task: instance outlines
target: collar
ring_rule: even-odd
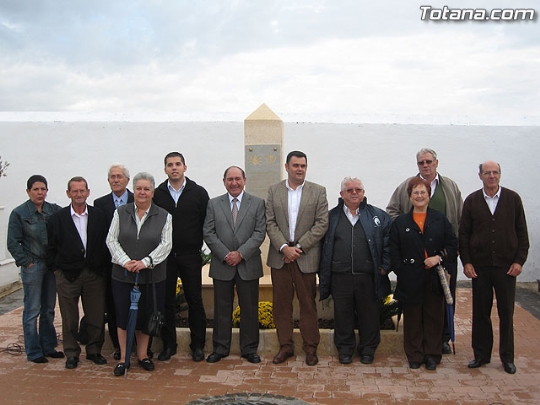
[[[500,185],[499,185],[497,193],[492,197],[491,197],[485,192],[484,188],[482,188],[482,192],[484,196],[484,199],[493,198],[495,198],[500,199],[501,191],[502,187],[501,189]]]
[[[296,190],[292,189],[289,184],[288,179],[286,179],[286,181],[285,185],[288,190],[293,191],[297,191],[302,190],[305,184],[305,179],[304,181],[301,185],[296,188]]]
[[[71,216],[75,215],[80,217],[83,216],[88,215],[88,204],[85,205],[85,209],[82,214],[79,214],[74,211],[73,208],[72,204],[70,204],[70,210]]]
[[[241,190],[243,191],[236,197],[239,203],[242,201],[245,190]],[[234,197],[227,193],[229,200],[229,201],[232,205],[233,199]]]
[[[167,186],[168,190],[176,193],[181,191],[185,188],[187,180],[185,176],[184,175],[184,180],[182,185],[177,192],[171,184],[169,180],[167,180]]]

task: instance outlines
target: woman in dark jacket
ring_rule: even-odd
[[[442,357],[442,344],[441,339],[444,323],[445,300],[436,267],[440,263],[448,269],[457,266],[457,239],[447,218],[441,213],[428,207],[430,199],[431,186],[419,177],[410,180],[407,190],[413,206],[410,212],[397,217],[392,226],[390,246],[392,269],[397,274],[397,284],[394,295],[402,306],[404,318],[404,347],[411,369],[418,369],[423,362],[428,370],[435,370]]]

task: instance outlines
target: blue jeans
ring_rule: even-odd
[[[55,276],[52,272],[48,271],[44,261],[36,261],[32,267],[21,267],[21,278],[23,286],[24,298],[24,305],[22,321],[23,326],[25,350],[28,360],[33,360],[40,357],[54,352],[57,345],[57,337],[54,325],[54,321],[56,298]],[[37,326],[38,315],[39,317],[39,333]]]

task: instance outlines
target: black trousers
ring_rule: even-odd
[[[162,330],[161,337],[163,341],[164,348],[176,349],[177,344],[176,335],[176,314],[175,310],[177,277],[181,278],[183,291],[189,308],[188,310],[189,324],[191,335],[191,341],[190,348],[193,350],[199,348],[203,349],[205,345],[206,331],[206,315],[202,299],[202,259],[200,253],[193,254],[179,255],[175,253],[171,253],[167,261],[167,271],[165,291],[165,322]]]
[[[491,318],[491,314],[493,303],[493,292],[495,292],[499,322],[499,353],[502,363],[514,362],[514,341],[513,320],[516,285],[516,277],[507,275],[508,267],[474,267],[478,277],[472,279],[473,309],[472,343],[475,359],[481,359],[490,360],[493,344],[493,332]]]
[[[358,352],[362,355],[374,355],[380,341],[379,305],[377,301],[373,277],[371,274],[332,273],[332,280],[331,289],[334,302],[334,320],[335,324],[334,339],[335,346],[340,354],[353,355],[356,344],[355,328],[358,328],[359,336]]]

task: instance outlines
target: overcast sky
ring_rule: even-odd
[[[0,111],[138,112],[239,113],[244,117],[264,102],[277,113],[330,116],[343,114],[540,117],[540,20],[524,22],[445,22],[421,21],[420,5],[480,8],[534,8],[540,13],[540,1],[522,0],[485,0],[426,2],[407,0],[262,0],[238,1],[216,0],[144,0],[0,0]]]

